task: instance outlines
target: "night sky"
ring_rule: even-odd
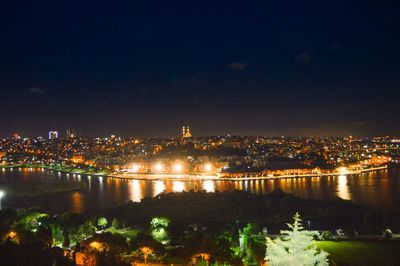
[[[280,135],[400,135],[400,1],[183,1],[33,1],[1,0],[0,5],[0,85],[1,113],[0,136],[7,137],[17,130],[23,136],[45,136],[49,130],[75,129],[81,135],[97,137],[113,134],[121,136],[177,136],[182,125],[190,125],[195,135],[240,134],[275,136]]]

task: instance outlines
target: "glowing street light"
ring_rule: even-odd
[[[154,166],[154,167],[157,172],[161,172],[163,169],[164,168],[162,164],[160,163],[156,163]]]
[[[2,198],[5,196],[5,192],[0,190],[0,211],[2,209],[1,202]]]
[[[204,166],[204,170],[207,172],[211,172],[213,168],[212,164],[210,163],[206,163]]]
[[[183,165],[180,163],[175,163],[173,167],[174,171],[177,172],[182,172],[183,170]]]
[[[137,164],[133,164],[131,168],[132,172],[136,172],[135,173],[139,171],[140,166]]]

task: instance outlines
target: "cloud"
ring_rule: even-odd
[[[294,58],[294,62],[297,63],[301,63],[305,64],[311,62],[311,56],[306,52],[304,52],[299,54]]]
[[[247,62],[243,61],[239,62],[232,62],[228,64],[228,67],[232,69],[241,70],[245,69],[250,65]]]
[[[45,90],[37,87],[31,87],[33,88],[29,88],[28,91],[30,94],[44,94],[45,92]]]

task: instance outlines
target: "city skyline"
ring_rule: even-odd
[[[200,138],[211,137],[215,136],[238,137],[264,137],[268,138],[291,137],[309,137],[313,138],[334,137],[366,138],[383,137],[389,137],[398,138],[400,135],[388,135],[390,134],[382,135],[275,135],[235,134],[225,133],[227,134],[194,135],[190,134],[186,135],[178,130],[177,130],[175,135],[164,136],[160,135],[155,136],[135,135],[136,134],[128,135],[119,135],[118,132],[112,132],[108,134],[100,135],[98,134],[93,136],[80,134],[72,129],[60,130],[56,129],[52,129],[42,134],[36,135],[27,135],[22,132],[14,131],[5,136],[0,136],[0,138],[7,139],[15,139],[17,140],[25,138],[31,139],[35,138],[52,139],[63,139],[86,138],[113,138],[117,137],[126,138],[131,138],[168,139]],[[50,138],[50,135],[55,133],[57,135]],[[73,132],[71,136],[71,131]]]

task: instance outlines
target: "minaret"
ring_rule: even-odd
[[[191,135],[189,126],[187,126],[186,129],[185,137],[188,138],[192,137],[192,135]]]
[[[185,138],[186,132],[186,128],[184,125],[182,128],[182,139]]]

